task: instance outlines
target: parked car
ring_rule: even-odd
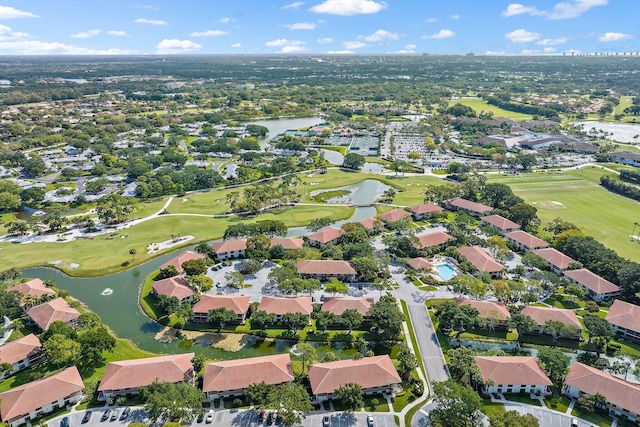
[[[328,415],[324,415],[322,419],[322,426],[325,427],[330,427],[330,419]]]
[[[198,423],[202,423],[204,420],[204,412],[199,412],[197,416],[196,421]]]
[[[265,418],[266,413],[265,412],[264,410],[261,410],[258,415],[258,418],[259,422],[263,422]]]
[[[60,424],[61,427],[69,427],[70,425],[69,418],[65,416],[61,421]]]
[[[126,407],[122,412],[122,413],[120,416],[120,421],[122,421],[126,420],[129,415],[131,411],[131,409],[130,407]]]
[[[576,418],[572,418],[571,423],[571,427],[578,427],[579,425],[579,423],[577,419]]]
[[[114,421],[118,419],[119,414],[119,410],[118,409],[114,409],[111,415],[110,420],[110,421]]]
[[[101,418],[101,421],[105,421],[109,419],[111,414],[111,410],[110,409],[106,409],[108,410],[105,410]]]
[[[86,411],[85,414],[84,413],[81,423],[82,421],[82,424],[89,422],[91,418],[92,412],[90,411]]]
[[[205,423],[209,424],[210,422],[211,424],[214,418],[214,411],[211,409],[210,409],[207,414],[205,419]]]
[[[367,417],[367,424],[369,427],[373,427],[374,425],[374,419],[372,414],[368,414]]]
[[[274,422],[274,417],[272,413],[270,411],[267,416],[266,421],[267,425],[272,425]]]

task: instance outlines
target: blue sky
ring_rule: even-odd
[[[204,54],[335,53],[380,54],[388,53],[523,54],[576,52],[640,52],[640,0],[634,0],[455,0],[158,0],[151,2],[112,0],[0,0],[0,54]]]

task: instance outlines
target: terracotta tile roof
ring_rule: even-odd
[[[561,252],[553,248],[545,248],[533,251],[533,253],[541,257],[546,261],[555,267],[562,270],[568,268],[569,264],[576,261],[569,257],[565,255]]]
[[[205,259],[206,255],[191,251],[187,251],[179,255],[166,262],[159,267],[161,269],[166,269],[169,265],[173,265],[180,274],[184,274],[184,269],[182,268],[182,264],[187,261],[197,259]]]
[[[25,359],[33,352],[41,348],[41,344],[38,338],[33,333],[16,340],[0,346],[0,363],[6,363],[13,364]]]
[[[44,296],[55,296],[55,291],[47,287],[41,279],[37,278],[26,282],[24,282],[6,289],[7,292],[16,291],[23,295],[35,295],[38,299]]]
[[[349,383],[357,383],[365,390],[370,388],[383,387],[401,383],[401,379],[388,355],[367,357],[356,360],[343,360],[332,362],[320,363],[309,366],[309,379],[311,386],[313,395],[324,394],[331,394],[342,385]]]
[[[204,372],[203,389],[204,393],[211,392],[220,392],[247,388],[250,384],[259,383],[263,381],[267,384],[280,384],[292,382],[294,378],[290,357],[288,353],[275,355],[236,359],[235,360],[219,361],[206,364]]]
[[[457,248],[457,251],[476,267],[479,271],[492,273],[502,271],[505,267],[497,261],[479,246],[472,246],[470,247],[461,247]]]
[[[315,241],[325,244],[337,239],[345,233],[344,230],[332,227],[328,227],[317,232],[311,234],[307,236],[308,240]]]
[[[521,230],[510,232],[505,234],[505,237],[519,243],[529,250],[537,248],[545,248],[549,246],[547,242],[532,235],[526,232]]]
[[[321,308],[321,311],[331,312],[339,316],[347,309],[356,309],[361,315],[365,316],[374,303],[373,298],[355,297],[330,297],[326,298]]]
[[[290,250],[299,249],[303,246],[304,240],[299,237],[292,237],[290,238],[271,238],[271,247],[275,246],[280,245],[286,250]]]
[[[377,218],[383,221],[390,222],[396,222],[410,215],[409,213],[403,210],[395,209],[380,215]]]
[[[602,294],[620,292],[621,288],[616,285],[593,273],[587,269],[583,268],[583,269],[565,271],[564,275],[597,294]]]
[[[615,300],[611,306],[605,318],[608,321],[613,325],[621,327],[636,332],[640,332],[640,307],[620,300]]]
[[[538,325],[544,325],[546,321],[551,320],[559,321],[565,324],[565,325],[573,327],[580,331],[582,330],[582,326],[577,317],[574,311],[568,309],[564,309],[545,307],[524,306],[520,311],[523,315],[529,316],[535,320]]]
[[[77,310],[73,308],[62,298],[57,298],[52,300],[31,308],[27,311],[27,315],[43,330],[47,330],[51,323],[55,321],[62,321],[64,324],[70,322],[78,318],[80,314]]]
[[[98,391],[106,391],[140,387],[153,383],[156,379],[160,382],[170,382],[175,383],[183,381],[190,378],[193,368],[191,360],[196,353],[185,353],[183,354],[162,356],[130,360],[125,360],[108,363],[101,381],[98,387]]]
[[[374,218],[368,218],[360,221],[358,222],[361,224],[368,230],[372,230],[376,228],[377,222],[378,221]]]
[[[443,208],[437,205],[431,203],[427,203],[427,204],[418,205],[409,207],[409,208],[414,214],[419,215],[435,212],[439,212],[443,210]]]
[[[565,384],[573,387],[587,394],[594,394],[599,393],[606,397],[608,402],[622,408],[637,414],[640,413],[640,386],[623,380],[610,374],[578,362],[574,362],[571,367],[566,377]]]
[[[441,245],[454,238],[452,236],[444,232],[440,231],[437,231],[432,233],[416,236],[419,241],[418,248],[425,248],[438,245]]]
[[[418,258],[413,258],[408,260],[407,263],[410,267],[416,270],[427,269],[433,268],[433,264],[432,264],[426,259],[422,257],[416,257]]]
[[[218,254],[229,252],[244,250],[247,248],[246,243],[246,239],[239,239],[235,240],[231,240],[212,243],[212,247],[215,253]]]
[[[457,298],[453,300],[458,304],[470,306],[477,309],[479,313],[479,317],[485,319],[508,320],[511,316],[509,311],[505,303],[493,301],[468,299],[464,298]]]
[[[154,291],[159,295],[165,295],[168,297],[177,297],[181,301],[196,294],[195,290],[189,286],[188,282],[183,278],[179,276],[174,276],[168,278],[156,281],[152,285]]]
[[[484,382],[491,380],[497,385],[519,384],[520,385],[544,385],[549,386],[553,384],[538,364],[535,357],[529,356],[475,356],[475,360],[480,370]]]
[[[493,208],[489,206],[471,201],[461,198],[455,198],[449,201],[449,205],[454,206],[454,207],[467,210],[481,214],[493,210]]]
[[[485,222],[497,228],[502,231],[512,229],[519,229],[520,225],[510,220],[499,215],[490,215],[482,217],[482,222]]]
[[[210,295],[204,294],[201,298],[193,307],[194,313],[207,313],[211,310],[223,307],[234,312],[238,315],[246,314],[249,308],[250,296],[219,295]]]
[[[355,275],[356,271],[350,262],[338,260],[300,260],[297,265],[297,274],[321,275]]]
[[[309,315],[312,313],[313,309],[311,297],[300,297],[292,298],[263,296],[259,305],[258,310],[263,310],[270,314],[283,315],[289,313],[303,313]]]
[[[13,419],[20,418],[41,407],[82,391],[85,386],[76,367],[72,366],[62,371],[44,378],[13,388],[6,392],[0,394],[1,403],[0,414],[3,421],[8,421]]]

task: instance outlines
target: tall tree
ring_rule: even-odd
[[[361,409],[364,405],[363,393],[362,388],[359,384],[353,383],[348,383],[341,386],[337,389],[334,392],[336,399],[341,402],[344,407],[346,412],[352,412]]]
[[[235,312],[224,307],[220,307],[215,309],[209,310],[207,321],[212,325],[218,327],[218,333],[228,323],[236,320],[237,316]]]
[[[144,408],[150,420],[155,423],[159,421],[167,421],[179,419],[184,423],[188,425],[193,421],[196,415],[192,408],[200,408],[204,397],[203,393],[195,387],[183,382],[175,383],[165,382],[161,383],[156,380],[152,384],[140,388],[141,394],[145,402]]]
[[[473,427],[482,425],[480,418],[480,410],[482,406],[482,399],[474,390],[469,387],[459,383],[452,379],[442,382],[434,382],[432,388],[432,393],[433,399],[437,404],[436,408],[431,411],[430,418],[434,426],[443,427],[453,426],[462,427]]]
[[[614,336],[614,332],[612,326],[607,320],[592,314],[589,314],[582,317],[588,334],[588,345],[595,341],[596,345],[601,348]]]
[[[538,360],[556,386],[560,387],[561,386],[567,372],[571,359],[562,352],[561,350],[548,348],[542,348],[537,356]]]
[[[69,366],[76,363],[80,357],[81,353],[81,346],[78,342],[59,334],[54,334],[43,343],[43,348],[48,358],[49,362],[60,367],[65,366]]]
[[[539,421],[533,414],[521,414],[514,410],[511,410],[506,412],[499,412],[489,416],[489,427],[540,427]]]
[[[518,336],[517,341],[519,342],[523,334],[529,333],[535,330],[538,326],[535,320],[528,315],[524,315],[520,313],[513,313],[509,321],[509,327],[514,329],[518,332]]]
[[[402,347],[397,357],[398,363],[399,361],[398,367],[400,374],[408,381],[411,377],[411,373],[414,369],[418,368],[419,364],[418,360],[416,357],[406,344],[402,346]]]
[[[348,328],[348,333],[351,334],[352,330],[358,327],[362,324],[363,320],[363,316],[355,309],[347,309],[341,314],[340,319],[341,323]]]

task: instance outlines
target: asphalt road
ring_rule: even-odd
[[[418,344],[429,382],[440,381],[445,381],[450,378],[449,372],[432,323],[425,305],[423,304],[408,304],[407,306]]]

